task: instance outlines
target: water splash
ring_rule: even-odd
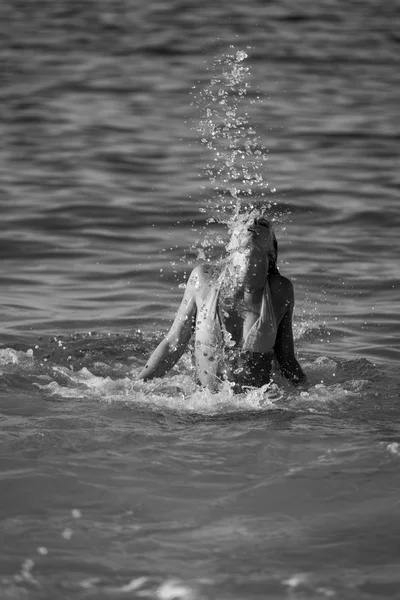
[[[232,230],[243,212],[248,212],[262,206],[263,210],[272,211],[276,204],[270,196],[273,192],[265,178],[265,168],[268,157],[268,150],[260,139],[251,123],[250,106],[261,101],[260,97],[250,92],[250,67],[246,64],[249,48],[237,50],[231,45],[228,52],[216,59],[211,68],[212,77],[209,84],[194,95],[201,117],[195,127],[201,136],[201,142],[211,156],[205,168],[205,173],[210,185],[202,187],[208,191],[205,203],[199,210],[207,215],[207,224],[218,223],[226,225]],[[207,259],[207,250],[214,248],[214,244],[208,234],[201,244],[198,253],[200,259]],[[219,238],[216,243],[222,243]]]

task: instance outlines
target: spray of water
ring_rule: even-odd
[[[265,178],[265,169],[268,156],[268,151],[252,126],[249,114],[252,104],[261,101],[259,96],[250,93],[250,67],[246,64],[249,48],[237,50],[232,45],[228,52],[215,60],[211,68],[211,78],[209,83],[194,95],[201,119],[194,125],[200,136],[201,141],[210,157],[205,168],[205,173],[208,183],[203,186],[206,196],[205,205],[199,210],[207,215],[207,224],[218,223],[226,225],[230,231],[236,227],[243,214],[260,207],[265,211],[272,211],[276,204],[272,199],[268,184]],[[207,233],[198,250],[198,258],[203,259],[207,258],[207,249],[211,249],[216,245],[208,228]]]

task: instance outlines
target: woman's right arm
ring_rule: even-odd
[[[148,380],[157,377],[161,377],[175,365],[186,349],[194,331],[197,310],[196,299],[196,289],[198,286],[199,278],[196,267],[192,272],[187,283],[183,298],[171,328],[166,336],[153,352],[146,364],[137,377],[139,379]]]

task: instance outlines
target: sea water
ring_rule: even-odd
[[[200,6],[182,2],[138,3],[126,2],[3,2],[1,52],[3,83],[1,90],[2,315],[0,359],[1,469],[0,598],[125,598],[194,599],[312,598],[369,599],[398,597],[399,477],[400,444],[399,417],[398,233],[399,137],[398,3],[292,2],[224,2]],[[233,396],[229,385],[213,396],[195,385],[190,351],[165,378],[144,383],[134,377],[171,324],[191,267],[223,252],[230,218],[246,190],[270,203],[279,243],[279,271],[293,281],[296,298],[294,328],[297,357],[308,378],[307,386],[297,391],[276,372],[271,385]],[[219,91],[230,104],[226,124],[239,122],[241,141],[230,133],[210,148],[199,128]],[[226,66],[237,66],[243,79],[233,83],[244,93],[224,95]],[[232,169],[250,176],[242,186]],[[247,153],[231,155],[248,142]],[[210,115],[221,124],[221,113]]]

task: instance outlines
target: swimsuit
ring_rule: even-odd
[[[262,295],[262,300],[260,314],[243,341],[241,346],[235,343],[231,335],[225,328],[220,316],[218,302],[222,281],[211,289],[199,310],[196,323],[195,348],[195,359],[198,378],[201,384],[215,391],[219,388],[221,380],[228,379],[240,385],[246,384],[251,386],[260,387],[269,381],[269,371],[272,353],[276,338],[277,330],[268,280],[266,280]]]

